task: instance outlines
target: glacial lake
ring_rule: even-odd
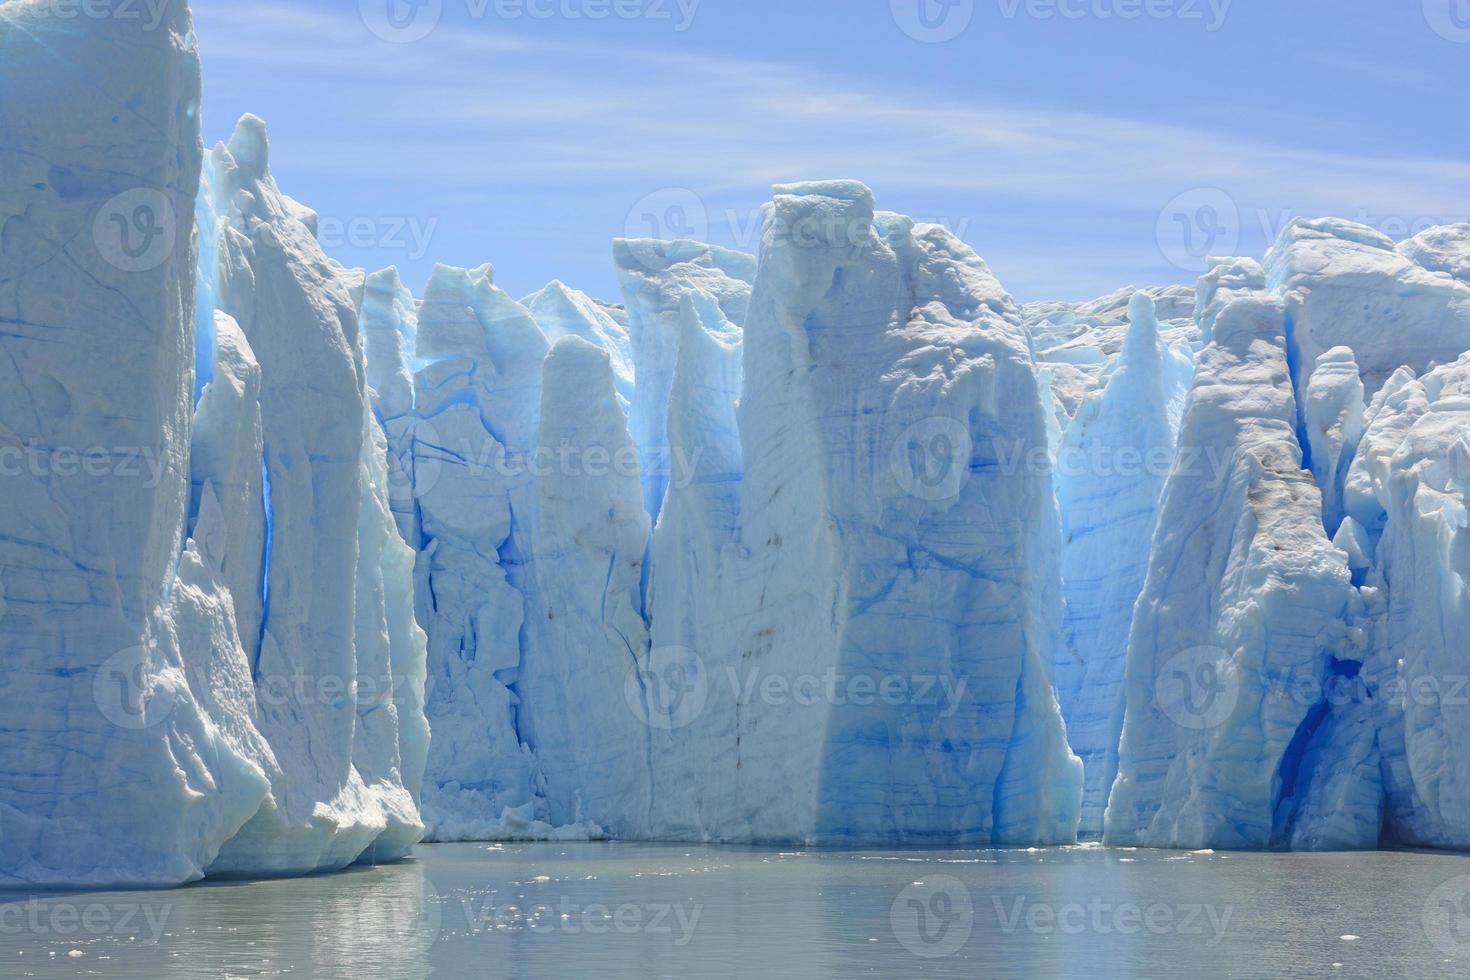
[[[836,978],[840,977],[1099,978],[1462,978],[1470,974],[1470,858],[1401,852],[1346,855],[1257,855],[1136,851],[1087,846],[1043,850],[787,851],[722,847],[559,844],[420,846],[413,861],[304,880],[202,884],[176,891],[27,894],[0,891],[0,977],[210,978],[313,977],[352,980],[502,977]]]

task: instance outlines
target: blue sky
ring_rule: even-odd
[[[496,265],[498,283],[519,297],[556,278],[605,298],[617,299],[609,242],[620,235],[686,234],[754,252],[759,239],[758,209],[776,182],[852,176],[874,187],[880,207],[947,225],[983,255],[1018,299],[1084,299],[1124,285],[1193,281],[1205,250],[1260,254],[1290,215],[1331,213],[1366,221],[1396,237],[1428,224],[1470,220],[1470,134],[1463,101],[1470,88],[1470,0],[292,0],[191,0],[204,64],[206,141],[224,140],[243,111],[263,116],[272,131],[272,167],[283,190],[320,212],[327,250],[349,266],[398,266],[417,293],[434,263]]]

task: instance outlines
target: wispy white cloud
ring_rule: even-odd
[[[348,9],[331,14],[282,5],[234,0],[199,18],[206,69],[264,89],[298,87],[311,101],[320,125],[304,138],[299,126],[290,149],[295,165],[312,174],[376,181],[386,196],[408,183],[443,183],[469,199],[480,189],[514,187],[526,195],[559,195],[578,183],[628,198],[625,207],[659,187],[689,187],[709,201],[711,212],[758,205],[774,182],[822,177],[851,177],[932,199],[955,195],[972,213],[994,205],[1066,226],[1068,217],[1126,211],[1148,246],[1153,218],[1175,196],[1196,187],[1221,188],[1239,205],[1246,233],[1281,224],[1290,213],[1395,216],[1409,222],[1470,217],[1470,164],[1428,156],[1383,157],[1312,143],[1319,131],[1295,144],[1267,141],[1200,124],[1166,124],[988,100],[966,100],[912,83],[845,76],[753,58],[719,57],[673,44],[657,51],[508,34],[483,21],[469,25],[446,22],[422,42],[398,45],[381,42]],[[1056,253],[1042,252],[1023,263],[1038,274]]]
[[[1104,196],[1111,205],[1147,205],[1194,186],[1218,186],[1257,206],[1278,202],[1297,210],[1363,208],[1430,214],[1462,205],[1470,166],[1451,160],[1375,157],[1253,141],[1201,128],[1004,105],[953,104],[947,94],[883,86],[790,66],[671,51],[657,52],[511,37],[480,23],[467,27],[444,24],[426,40],[402,46],[379,42],[353,16],[238,2],[209,15],[215,30],[205,39],[208,57],[236,62],[329,69],[351,99],[376,103],[378,119],[425,137],[359,158],[380,173],[480,180],[644,174],[652,183],[678,181],[717,192],[811,174],[847,174],[898,186],[1030,195],[1080,205]]]

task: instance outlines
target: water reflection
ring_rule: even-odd
[[[1428,978],[1465,976],[1470,960],[1470,860],[1449,855],[1226,855],[1074,848],[1028,851],[796,852],[675,846],[551,844],[420,848],[417,861],[308,880],[207,884],[172,892],[26,896],[0,893],[0,976],[170,978],[306,976],[357,980],[480,977],[845,977],[857,975],[1013,978],[1170,976]]]

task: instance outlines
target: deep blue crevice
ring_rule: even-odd
[[[1336,471],[1331,476],[1334,488],[1339,498],[1339,511],[1345,511],[1345,501],[1342,501],[1342,490],[1346,487],[1349,474],[1352,466],[1356,460],[1360,444],[1355,443],[1344,446]],[[1333,539],[1339,531],[1346,516],[1346,513],[1338,513],[1331,516],[1325,528],[1328,538]],[[1362,586],[1355,582],[1355,585]]]
[[[524,616],[517,636],[518,664],[512,671],[496,671],[496,680],[505,686],[512,695],[510,707],[510,723],[518,744],[524,745],[527,741],[522,729],[521,706],[523,701],[519,686],[521,670],[529,644],[530,616]],[[529,597],[529,569],[515,542],[518,519],[513,502],[510,506],[512,531],[497,550],[498,563],[505,572],[508,583],[524,598]],[[527,601],[524,606],[528,613],[531,607]]]
[[[215,335],[214,320],[216,300],[215,285],[217,260],[216,219],[209,197],[210,174],[205,173],[196,202],[196,217],[199,247],[196,281],[194,407],[198,406],[204,387],[212,381],[215,368]]]
[[[1292,387],[1296,435],[1302,453],[1302,468],[1309,471],[1313,470],[1312,450],[1305,410],[1300,393],[1304,391],[1302,383],[1303,376],[1299,353],[1294,339],[1295,327],[1294,319],[1288,309],[1284,324],[1284,336],[1287,365]]]
[[[1273,809],[1274,816],[1272,840],[1274,846],[1287,847],[1302,802],[1298,797],[1300,791],[1311,783],[1312,773],[1308,760],[1314,741],[1329,723],[1333,707],[1331,699],[1337,678],[1353,679],[1359,676],[1363,666],[1360,661],[1334,659],[1325,686],[1322,699],[1308,711],[1284,753],[1280,764]]]
[[[651,576],[653,536],[651,532],[646,543],[640,574],[639,591],[638,595],[640,616],[647,625],[652,625],[651,611],[649,607],[649,599]]]
[[[1006,837],[1006,828],[1002,826],[1002,819],[1007,807],[1004,795],[1015,754],[1019,755],[1020,748],[1016,733],[1027,713],[1026,682],[1026,667],[1023,663],[1015,688],[1015,710],[1012,722],[1010,746],[1006,749],[1006,757],[997,775],[991,798],[991,845],[996,846],[1005,846],[1015,843]]]
[[[262,502],[264,517],[264,530],[262,552],[261,597],[262,610],[258,637],[252,664],[253,675],[259,680],[261,657],[269,620],[271,596],[271,569],[275,524],[268,447],[262,453]]]

